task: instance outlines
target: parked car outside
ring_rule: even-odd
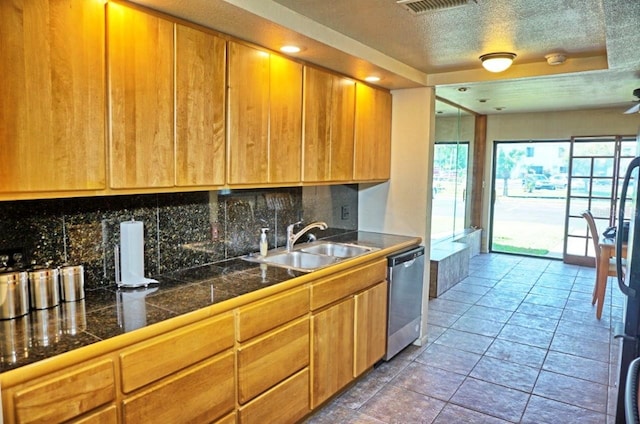
[[[552,184],[557,188],[562,189],[566,188],[568,184],[568,178],[566,174],[555,174],[557,175],[552,175],[549,179]]]
[[[530,193],[534,190],[546,189],[551,190],[555,190],[556,186],[545,176],[541,174],[531,174],[526,176],[524,182],[523,187],[526,191]]]

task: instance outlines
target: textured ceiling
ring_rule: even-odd
[[[136,0],[136,2],[273,49],[289,41],[301,44],[305,49],[298,57],[357,78],[376,73],[383,78],[378,85],[392,89],[431,85],[436,86],[437,95],[483,114],[545,111],[611,107],[620,108],[621,112],[633,105],[633,89],[640,87],[640,0],[478,0],[466,6],[416,15],[390,0]],[[481,68],[478,56],[494,51],[511,51],[518,55],[512,68],[500,74],[492,74]],[[547,65],[544,55],[553,52],[563,52],[568,58],[565,64],[556,66]]]

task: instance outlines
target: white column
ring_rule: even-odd
[[[435,93],[432,87],[392,90],[392,122],[391,177],[387,183],[373,185],[361,184],[359,189],[358,208],[358,230],[422,237],[425,246],[426,262],[424,277],[423,304],[423,314],[421,336],[416,344],[426,343],[426,330],[429,284],[429,260],[430,249],[432,184],[435,129],[434,107],[435,103]]]

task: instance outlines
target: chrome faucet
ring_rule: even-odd
[[[314,222],[308,225],[294,235],[293,231],[294,227],[302,223],[302,221],[298,221],[298,222],[291,224],[287,227],[287,241],[286,248],[289,253],[292,250],[294,243],[303,235],[308,231],[314,228],[318,228],[325,231],[328,227],[326,222],[320,221]]]

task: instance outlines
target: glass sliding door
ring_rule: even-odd
[[[495,142],[493,154],[493,183],[490,240],[490,251],[556,258],[561,258],[564,238],[564,214],[568,182],[569,141],[557,141]]]

